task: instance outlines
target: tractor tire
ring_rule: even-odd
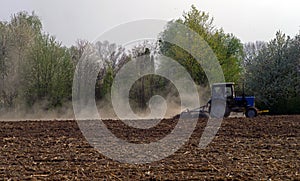
[[[248,108],[247,107],[245,114],[246,117],[248,118],[252,118],[257,116],[258,114],[258,112],[256,108],[252,107]]]
[[[224,117],[227,118],[230,116],[231,112],[229,108],[228,107],[227,105],[226,107]]]

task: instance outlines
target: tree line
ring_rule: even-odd
[[[248,91],[256,96],[258,101],[258,106],[262,107],[266,107],[270,109],[271,113],[276,114],[300,114],[300,38],[300,34],[292,38],[279,31],[276,34],[275,38],[268,42],[258,42],[245,44],[245,53],[244,78]]]
[[[87,47],[91,46],[97,50],[103,65],[98,74],[94,92],[97,100],[110,99],[110,91],[115,76],[125,64],[137,57],[143,56],[147,66],[154,69],[158,69],[166,67],[163,63],[155,64],[155,58],[157,54],[162,54],[178,62],[189,72],[195,83],[203,87],[208,87],[208,81],[205,73],[194,57],[180,47],[163,40],[176,36],[176,24],[185,25],[202,37],[212,49],[222,67],[226,81],[246,84],[246,94],[256,95],[258,108],[270,109],[273,114],[300,114],[300,34],[292,38],[279,31],[274,38],[268,42],[243,43],[233,34],[225,33],[223,29],[216,28],[213,21],[209,14],[198,10],[193,5],[188,12],[184,12],[182,17],[168,23],[167,28],[161,32],[156,43],[142,43],[128,50],[118,45],[106,41],[93,43],[79,39],[74,46],[68,47],[63,46],[55,37],[43,32],[42,24],[38,16],[34,13],[20,12],[12,16],[9,22],[0,22],[0,110],[13,109],[21,105],[29,108],[36,103],[43,101],[45,110],[56,108],[72,100],[72,86],[74,73],[77,64],[84,53]],[[137,80],[132,87],[129,94],[131,106],[140,109],[147,109],[147,103],[152,96],[158,94],[165,96],[178,97],[178,93],[172,83],[164,78],[156,75],[148,75]],[[200,46],[190,41],[189,48],[194,49]],[[181,36],[182,41],[188,40],[189,37]],[[169,72],[175,74],[181,75],[177,72]]]

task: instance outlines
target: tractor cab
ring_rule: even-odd
[[[235,83],[217,83],[212,85],[212,99],[219,98],[233,99],[235,97],[234,84]]]

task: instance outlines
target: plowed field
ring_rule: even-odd
[[[199,139],[206,124],[206,120],[200,118],[194,132],[187,143],[180,148],[176,153],[160,161],[141,165],[121,163],[108,158],[89,145],[83,136],[75,120],[59,121],[55,120],[43,121],[30,121],[0,122],[0,179],[9,180],[126,180],[300,180],[300,116],[261,116],[253,119],[241,118],[232,118],[224,119],[222,126],[213,141],[204,149],[198,148]],[[130,142],[136,143],[157,141],[169,133],[176,124],[177,120],[168,119],[161,122],[158,126],[148,130],[140,130],[131,128],[117,120],[106,120],[105,123],[116,136]]]

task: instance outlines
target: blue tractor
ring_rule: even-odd
[[[233,112],[244,113],[246,117],[252,118],[258,116],[258,111],[255,107],[255,96],[245,96],[244,89],[243,87],[243,92],[241,96],[237,96],[234,87],[235,84],[232,81],[227,83],[217,83],[213,84],[211,89],[212,93],[212,97],[205,106],[191,110],[187,110],[181,113],[181,117],[185,118],[194,117],[207,117],[212,116],[210,117],[217,118],[228,117],[232,111]]]
[[[219,116],[227,117],[229,116],[231,112],[241,112],[245,114],[245,116],[250,118],[255,117],[258,115],[258,111],[255,107],[255,97],[253,96],[245,96],[244,89],[243,87],[243,92],[241,96],[237,96],[234,87],[235,84],[232,82],[228,82],[230,83],[217,83],[212,85],[212,95],[211,99],[208,103],[208,109],[211,116],[216,117],[221,117]]]

